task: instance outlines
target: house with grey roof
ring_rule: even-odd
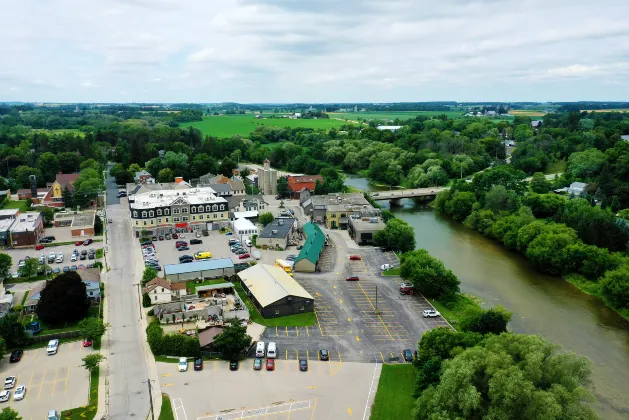
[[[297,220],[293,218],[276,218],[265,227],[256,239],[256,246],[266,246],[270,248],[278,248],[285,249],[289,244],[297,229]]]

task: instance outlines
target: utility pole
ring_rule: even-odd
[[[148,381],[143,381],[143,383],[147,383],[149,392],[150,406],[151,416],[152,420],[155,420],[154,415],[153,403],[152,398],[152,391],[151,382],[153,382],[149,379],[146,380]]]

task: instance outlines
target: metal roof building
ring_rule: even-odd
[[[311,222],[303,225],[303,231],[306,236],[306,240],[295,262],[294,269],[296,271],[309,272],[314,272],[325,243],[325,235],[319,226]]]
[[[260,313],[265,318],[271,318],[307,312],[314,312],[314,298],[293,278],[279,267],[263,264],[258,264],[252,267],[242,271],[237,274],[241,281],[245,290]]]
[[[181,264],[172,264],[164,266],[164,277],[172,283],[177,283],[200,279],[209,279],[223,277],[229,277],[235,273],[233,261],[229,258],[222,258],[220,259],[210,260]]]

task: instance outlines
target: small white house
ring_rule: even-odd
[[[235,235],[251,235],[258,234],[258,229],[255,224],[254,224],[249,220],[245,218],[238,218],[232,222],[232,230]]]
[[[389,131],[394,132],[402,128],[402,126],[384,126],[380,125],[382,126],[377,126],[377,129],[381,131]]]
[[[169,281],[162,278],[157,277],[149,281],[143,291],[149,295],[152,304],[166,303],[172,301],[173,294],[173,290],[171,285]]]

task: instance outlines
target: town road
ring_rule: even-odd
[[[133,247],[128,210],[122,208],[117,195],[118,189],[112,176],[106,179],[107,189],[106,203],[107,203],[106,219],[112,219],[112,224],[106,224],[108,229],[107,262],[111,269],[107,274],[108,321],[110,325],[108,354],[106,355],[109,367],[109,392],[108,419],[145,419],[149,412],[149,398],[147,384],[142,382],[148,379],[148,367],[143,345],[143,332],[140,326],[140,311],[137,291]]]

